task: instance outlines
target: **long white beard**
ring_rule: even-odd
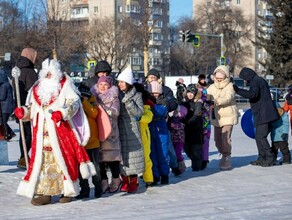
[[[39,84],[37,93],[42,104],[45,105],[49,104],[51,100],[53,100],[57,98],[59,94],[60,88],[61,90],[61,85],[59,81],[59,80],[53,78],[49,79],[45,78],[41,80]]]

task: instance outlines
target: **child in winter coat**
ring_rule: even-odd
[[[112,85],[112,78],[109,76],[101,76],[98,81],[96,85],[92,87],[91,92],[96,96],[98,104],[99,104],[105,109],[108,114],[110,121],[112,130],[111,133],[107,139],[101,142],[100,153],[100,163],[102,182],[102,189],[103,193],[108,192],[113,193],[117,192],[121,184],[120,173],[120,163],[122,159],[121,154],[121,146],[119,136],[118,122],[118,118],[120,111],[119,91],[117,87]],[[112,175],[112,180],[110,184],[109,183],[107,175],[107,166],[110,170]]]
[[[198,76],[198,82],[196,85],[197,89],[199,90],[202,95],[201,99],[203,100],[202,117],[203,121],[203,125],[204,141],[202,149],[202,163],[201,170],[203,170],[206,168],[209,161],[209,145],[211,133],[211,125],[210,114],[212,110],[213,106],[213,103],[209,100],[211,99],[207,96],[207,92],[206,90],[208,86],[206,82],[206,77],[203,73]]]
[[[194,84],[191,84],[187,86],[186,102],[182,104],[187,108],[188,112],[185,118],[185,146],[184,148],[185,152],[191,161],[191,166],[193,171],[200,171],[202,164],[202,146],[204,142],[203,126],[202,113],[202,108],[203,102],[200,97],[200,93]]]
[[[148,90],[151,95],[155,100],[156,104],[152,107],[153,116],[153,120],[149,125],[151,137],[151,152],[150,156],[153,164],[152,168],[154,179],[153,185],[157,185],[160,180],[161,185],[169,183],[169,169],[170,171],[169,162],[168,147],[170,138],[166,120],[167,112],[168,112],[166,100],[162,94],[162,86],[156,81],[152,81],[148,86]]]
[[[150,156],[151,150],[150,146],[151,142],[151,137],[149,128],[149,124],[152,120],[153,118],[153,114],[151,110],[152,107],[153,109],[154,104],[149,98],[150,94],[144,88],[143,84],[135,83],[134,85],[138,92],[142,93],[142,97],[144,104],[144,113],[141,118],[140,121],[140,129],[143,147],[144,152],[145,168],[144,172],[143,173],[143,179],[147,187],[152,185],[153,181],[152,162]]]
[[[171,138],[176,154],[179,166],[180,172],[182,173],[185,171],[186,167],[184,162],[184,158],[182,154],[185,141],[185,133],[184,128],[185,126],[183,120],[187,113],[187,110],[185,106],[179,105],[178,109],[170,113],[173,113],[168,115],[171,115],[168,120],[169,126],[170,128]]]
[[[100,142],[98,138],[98,133],[96,119],[98,112],[96,98],[90,93],[90,88],[83,84],[81,84],[78,88],[81,94],[82,105],[88,120],[90,128],[90,137],[88,142],[85,147],[87,153],[91,161],[94,165],[96,170],[96,175],[92,176],[92,182],[95,187],[95,191],[94,196],[97,198],[101,197],[102,194],[101,179],[99,163],[99,152]],[[74,198],[79,199],[89,198],[90,188],[88,179],[83,179],[81,175],[79,175],[79,184],[81,189],[79,195]]]
[[[277,160],[278,150],[279,148],[281,152],[283,157],[282,163],[281,161],[280,164],[290,164],[291,162],[291,157],[288,145],[288,141],[289,123],[289,117],[287,113],[282,109],[278,103],[275,103],[277,109],[280,116],[280,118],[272,123],[271,135],[272,147],[273,152],[275,157],[275,161]]]
[[[286,95],[284,104],[283,109],[286,112],[290,112],[290,124],[292,127],[292,86],[291,84],[288,88],[288,94]],[[291,131],[292,133],[292,128]]]

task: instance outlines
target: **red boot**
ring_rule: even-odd
[[[138,177],[136,176],[130,176],[130,181],[128,191],[128,193],[135,193],[137,191],[138,185]]]
[[[121,178],[122,176],[122,186],[120,187],[120,191],[123,192],[127,192],[129,187],[129,177],[127,176],[123,176],[122,174]]]

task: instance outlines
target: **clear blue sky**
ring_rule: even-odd
[[[193,0],[170,0],[170,23],[174,23],[180,19],[180,18],[185,16],[192,17]]]

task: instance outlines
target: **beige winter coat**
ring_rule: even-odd
[[[215,69],[213,76],[214,76],[217,71],[218,71],[225,74],[227,78],[224,80],[220,82],[217,81],[215,77],[214,78],[214,83],[210,85],[207,89],[207,94],[211,95],[211,97],[214,101],[215,102],[214,109],[216,119],[211,119],[212,126],[213,125],[217,127],[221,127],[227,125],[236,125],[238,122],[239,113],[237,108],[235,96],[235,92],[233,88],[233,84],[230,81],[230,77],[228,69],[224,66],[220,66]]]

